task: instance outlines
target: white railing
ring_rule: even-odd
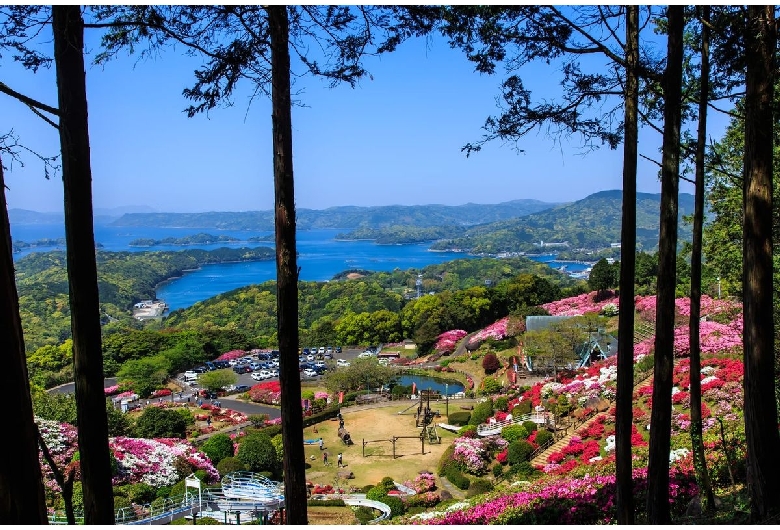
[[[477,428],[477,434],[481,436],[492,436],[500,433],[503,428],[528,421],[532,421],[538,424],[547,424],[547,417],[545,412],[538,413],[526,414],[522,416],[499,422],[487,423],[480,424]]]

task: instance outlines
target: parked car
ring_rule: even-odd
[[[315,360],[315,356],[310,354],[306,358],[307,361],[311,362]]]
[[[252,372],[252,370],[248,364],[240,364],[242,365],[237,365],[232,368],[234,372],[239,374],[248,373]]]
[[[342,348],[341,346],[337,346],[335,350],[336,353],[342,353]]]
[[[216,370],[217,368],[217,366],[212,362],[206,362],[205,365],[206,368],[210,371]]]
[[[369,352],[367,351],[363,351],[365,352],[361,352],[358,356],[358,358],[369,358],[374,356]]]
[[[319,346],[318,353],[323,354],[324,354],[326,350],[325,351],[325,347],[321,346],[320,348]]]
[[[315,377],[318,375],[319,375],[316,371],[310,368],[307,368],[303,370],[303,374],[308,377]]]
[[[323,368],[326,366],[324,361],[318,361],[314,363],[314,367],[319,368]]]
[[[271,369],[270,371],[272,379],[274,377],[279,377],[279,373],[277,369]]]
[[[260,369],[259,375],[264,379],[269,379],[272,377],[273,377],[270,371],[265,369],[261,370]]]
[[[249,362],[249,366],[252,371],[256,371],[260,370],[264,367],[262,364],[262,363],[255,362],[251,362],[250,364]]]
[[[250,375],[253,380],[260,381],[263,379],[259,372],[252,372],[251,375]]]
[[[310,349],[308,348],[303,348],[302,353],[304,355],[309,355],[310,351]]]
[[[337,366],[342,367],[346,367],[350,366],[350,362],[347,361],[343,359],[338,359],[337,362]]]
[[[250,390],[250,387],[247,385],[237,385],[235,388],[236,391],[240,393],[246,392]]]

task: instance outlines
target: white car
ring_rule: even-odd
[[[324,354],[326,350],[325,351],[325,347],[321,346],[322,347],[319,347],[318,353],[320,354]]]
[[[252,372],[251,374],[251,378],[258,381],[263,380],[263,378],[260,373],[261,372]]]
[[[350,366],[350,362],[347,361],[343,359],[338,359],[337,362],[337,366],[343,367],[347,367]]]
[[[271,377],[279,377],[279,373],[277,369],[270,369]]]
[[[309,368],[307,368],[303,370],[303,374],[308,377],[315,377],[318,375],[317,372]]]
[[[315,359],[314,355],[311,355],[311,354],[306,357],[307,361],[311,362],[315,360]]]
[[[263,369],[258,372],[263,379],[269,379],[274,376],[270,373],[272,372],[266,369]]]
[[[358,358],[369,358],[373,356],[370,352],[364,351],[358,355]]]

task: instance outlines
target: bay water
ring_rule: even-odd
[[[300,279],[306,281],[329,281],[337,274],[349,269],[361,269],[375,271],[405,270],[411,268],[420,269],[426,266],[471,257],[465,253],[447,252],[430,252],[428,243],[404,245],[379,245],[369,240],[347,241],[334,239],[337,234],[350,231],[347,229],[320,229],[297,232],[298,264],[300,268]],[[160,250],[179,251],[192,248],[211,250],[224,247],[240,248],[273,247],[273,231],[225,230],[189,228],[116,227],[109,225],[95,225],[95,239],[104,251],[141,251]],[[171,310],[189,307],[198,302],[231,290],[277,278],[275,260],[264,261],[207,265],[159,285],[156,291],[157,298],[165,300]],[[161,240],[168,237],[181,238],[200,233],[236,237],[238,242],[203,245],[163,245],[151,247],[135,247],[128,244],[135,239],[146,238]],[[65,238],[63,225],[31,224],[11,226],[13,241],[32,242],[43,239]],[[27,249],[14,255],[15,260],[35,251],[65,250],[63,245]],[[557,262],[554,255],[532,256],[535,261],[544,262],[553,267],[560,267],[564,262]],[[568,273],[585,270],[586,264],[566,263]],[[248,242],[252,237],[271,238],[262,242]]]

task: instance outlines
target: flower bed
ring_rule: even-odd
[[[465,330],[457,329],[453,330],[447,331],[439,335],[437,342],[434,348],[436,351],[444,353],[450,353],[454,351],[459,341],[468,334]]]
[[[154,487],[169,486],[174,484],[194,470],[206,470],[208,484],[219,481],[219,474],[207,456],[188,443],[178,439],[146,439],[117,437],[109,440],[109,447],[118,463],[118,473],[113,480],[114,484],[133,483],[142,482]],[[184,467],[181,462],[188,464]]]
[[[277,405],[280,404],[281,392],[280,381],[266,381],[253,386],[249,389],[249,397],[253,402]]]

